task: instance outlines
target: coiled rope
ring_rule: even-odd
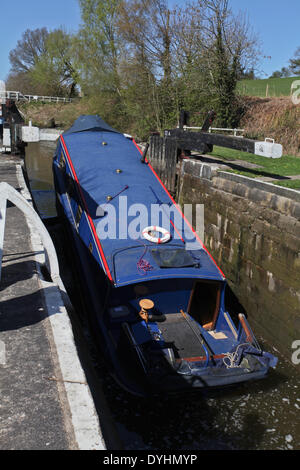
[[[241,346],[249,346],[249,343],[242,343],[240,344],[239,344],[234,352],[230,353],[226,353],[223,358],[223,362],[227,369],[232,368],[238,368],[242,366],[236,362],[239,356],[238,355],[238,351]]]
[[[137,263],[137,268],[139,272],[141,275],[145,275],[154,268],[153,267],[146,259],[145,261],[144,257],[148,251],[148,247],[147,246],[143,244],[144,248],[145,248],[143,253],[141,257],[139,259]],[[137,240],[141,243],[143,243],[139,241],[140,240]]]

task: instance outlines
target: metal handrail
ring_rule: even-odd
[[[224,128],[218,128],[210,127],[209,130],[210,134],[211,132],[212,131],[233,132],[233,135],[237,137],[243,137],[241,136],[237,136],[238,131],[239,132],[243,132],[246,130],[244,129],[240,129],[234,128],[236,129]]]
[[[237,136],[237,133],[241,132],[245,132],[245,129],[241,129],[235,128],[236,129],[225,128],[221,128],[209,127],[208,132],[210,133],[213,131],[232,132],[233,132],[233,135],[237,137],[243,137],[241,136]],[[197,127],[183,126],[184,131],[185,130],[189,129],[190,130],[202,130],[202,127]]]
[[[59,102],[72,102],[71,98],[52,96],[48,96],[34,95],[24,94],[18,91],[8,91],[0,93],[2,97],[4,97],[8,99],[13,99],[17,101],[23,100],[24,101],[38,101]]]
[[[0,281],[1,279],[1,272],[3,249],[5,225],[7,200],[9,201],[19,208],[30,221],[38,232],[41,238],[45,252],[45,263],[52,280],[56,285],[61,285],[61,282],[59,270],[59,265],[55,249],[51,238],[44,224],[34,209],[26,199],[12,186],[5,182],[1,182],[0,185]]]

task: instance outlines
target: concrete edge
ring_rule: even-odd
[[[234,173],[227,172],[219,169],[217,164],[213,165],[194,160],[185,160],[182,169],[181,174],[186,173],[198,178],[202,178],[210,180],[214,177],[218,177],[246,185],[250,188],[256,188],[276,195],[294,200],[296,202],[300,202],[300,192],[291,188],[287,188],[276,185],[270,182],[263,181]]]
[[[223,171],[218,171],[216,175],[225,179],[244,184],[251,188],[255,188],[260,189],[267,192],[270,192],[279,196],[285,197],[293,200],[300,203],[300,191],[289,188],[282,187],[274,184],[270,182],[261,181],[242,175],[240,175]]]
[[[41,272],[40,267],[44,262],[44,249],[39,235],[34,228],[30,221],[27,221],[31,236],[31,244],[33,249],[36,253],[35,258],[39,282],[44,295],[46,309],[48,313],[48,318],[51,329],[52,342],[50,338],[51,346],[55,348],[60,375],[58,379],[63,387],[65,396],[68,402],[69,410],[65,417],[68,422],[68,416],[70,417],[76,443],[76,447],[80,450],[106,450],[106,446],[104,441],[95,407],[87,381],[79,359],[76,347],[71,324],[62,296],[59,286],[50,282],[45,281]],[[32,204],[32,199],[24,178],[21,164],[16,166],[17,179],[20,186],[20,191],[27,201]]]

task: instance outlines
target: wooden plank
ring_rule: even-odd
[[[168,137],[176,139],[178,149],[179,148],[189,150],[199,151],[203,148],[203,144],[211,145],[215,145],[242,151],[250,153],[255,153],[255,141],[239,137],[220,135],[222,134],[213,134],[206,132],[193,132],[185,131],[180,129],[168,130]]]
[[[175,194],[176,190],[177,152],[177,145],[176,141],[172,138],[154,135],[150,137],[150,146],[149,159],[154,169],[157,173],[163,183],[171,193]]]

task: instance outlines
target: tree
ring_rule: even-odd
[[[289,67],[282,67],[281,70],[273,72],[273,74],[269,77],[272,78],[285,78],[291,76],[291,68]]]
[[[131,133],[132,128],[144,137],[151,130],[163,130],[177,123],[180,109],[184,108],[193,111],[207,111],[213,107],[219,116],[219,124],[232,126],[237,120],[238,102],[235,90],[237,81],[249,71],[254,71],[256,55],[255,42],[244,19],[233,15],[228,7],[228,0],[192,0],[184,7],[169,8],[167,0],[79,0],[82,20],[82,25],[70,48],[67,38],[61,33],[50,33],[47,42],[47,51],[39,57],[32,71],[37,82],[47,75],[48,83],[69,89],[78,81],[85,96],[89,99],[91,112],[98,112],[112,125]]]
[[[77,38],[77,64],[81,73],[82,85],[87,88],[113,89],[119,94],[119,77],[118,68],[120,52],[122,45],[118,33],[118,26],[117,26],[120,2],[120,0],[79,0],[83,23]]]
[[[22,34],[22,38],[17,43],[16,48],[11,51],[9,55],[11,65],[11,69],[7,81],[10,88],[29,94],[54,95],[66,95],[73,96],[75,92],[77,80],[77,74],[73,62],[73,37],[65,32],[62,28],[50,32],[45,28],[40,28],[32,31],[28,29]]]
[[[296,75],[300,75],[300,47],[298,47],[294,55],[294,59],[293,57],[290,61],[290,68],[292,72]]]
[[[10,72],[7,77],[6,80],[6,89],[12,91],[18,91],[24,94],[31,94],[34,92],[35,94],[39,94],[39,90],[35,89],[30,76],[29,73],[25,72],[20,72],[16,73]]]
[[[233,125],[238,118],[238,103],[235,90],[237,82],[243,70],[254,69],[256,57],[256,40],[252,37],[247,23],[243,17],[233,15],[228,7],[228,0],[204,0],[192,1],[184,8],[169,9],[166,0],[126,0],[122,11],[121,28],[127,42],[144,51],[143,57],[150,63],[156,79],[156,91],[159,97],[160,113],[160,131],[172,124],[183,106],[190,110],[203,109],[204,113],[212,106],[216,108],[221,126]]]
[[[38,85],[40,83],[44,85],[44,89],[47,90],[47,94],[58,95],[67,95],[71,97],[76,95],[76,86],[78,79],[78,75],[74,65],[73,52],[74,54],[73,43],[73,37],[61,28],[49,33],[45,43],[45,51],[37,59],[30,71],[30,75],[34,84]]]
[[[38,29],[32,30],[27,29],[22,35],[22,38],[17,42],[17,46],[9,53],[9,58],[11,66],[11,72],[15,74],[20,73],[29,72],[35,65],[39,57],[46,52],[46,42],[49,34],[46,27]]]
[[[159,131],[169,126],[176,116],[175,97],[173,85],[174,85],[173,54],[173,38],[172,17],[173,13],[168,7],[167,0],[125,0],[122,4],[120,11],[120,19],[119,23],[120,31],[124,40],[127,45],[127,55],[134,55],[135,59],[139,58],[140,70],[148,71],[145,76],[148,80],[151,76],[151,94],[150,96],[153,100],[153,107],[155,111],[156,126]]]
[[[211,104],[211,95],[210,90],[207,85],[207,72],[206,55],[207,51],[205,47],[204,25],[203,4],[192,2],[187,4],[182,8],[176,7],[172,12],[171,17],[172,39],[172,67],[174,79],[173,87],[176,94],[175,101],[177,108],[177,123],[179,119],[179,110],[184,109],[189,110],[195,125],[201,125],[203,121],[203,117],[210,108]]]
[[[274,72],[273,73],[269,78],[282,78],[282,72],[279,70],[278,70]]]
[[[75,64],[79,74],[79,81],[82,91],[86,97],[90,97],[91,101],[91,112],[97,112],[100,108],[102,117],[115,126],[121,128],[126,120],[126,113],[124,107],[119,67],[120,67],[121,52],[124,47],[119,34],[118,22],[119,16],[119,11],[121,0],[79,0],[81,10],[82,24],[76,39],[76,51]]]
[[[133,44],[139,49],[143,49],[144,56],[152,65],[156,67],[156,74],[167,81],[170,81],[171,75],[171,58],[172,36],[170,25],[170,11],[167,5],[167,0],[124,0],[121,6],[120,27],[123,37],[128,43]]]
[[[243,69],[240,72],[239,80],[245,79],[252,80],[256,80],[256,77],[254,68],[253,67],[247,70]]]
[[[203,12],[204,20],[203,29],[204,33],[203,46],[206,49],[205,56],[207,80],[215,110],[217,114],[219,124],[223,127],[235,127],[239,118],[239,105],[236,94],[236,86],[240,75],[240,71],[254,66],[258,54],[257,41],[251,33],[247,22],[243,16],[237,16],[233,15],[228,6],[228,0],[199,0],[199,4],[203,4],[204,8]]]
[[[155,76],[151,67],[144,55],[143,50],[136,49],[135,51],[131,50],[130,56],[124,57],[120,64],[120,69],[122,92],[124,107],[126,111],[127,121],[131,133],[137,134],[141,139],[148,139],[149,132],[159,130],[161,124],[160,120],[161,110],[161,104],[159,98],[158,89]]]

